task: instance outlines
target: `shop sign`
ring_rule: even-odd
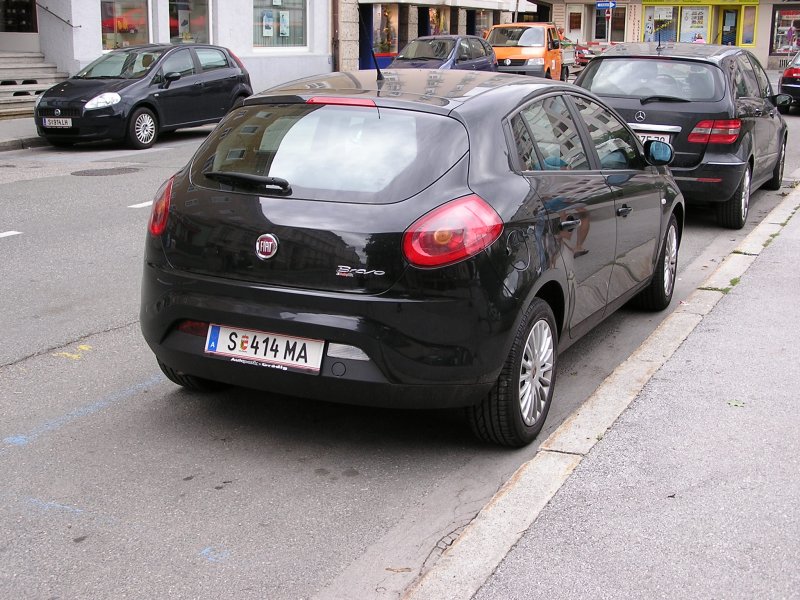
[[[646,6],[659,5],[675,6],[698,5],[702,6],[713,5],[749,5],[758,6],[758,0],[642,0],[642,4]]]

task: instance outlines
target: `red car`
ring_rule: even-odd
[[[800,106],[800,52],[798,52],[786,67],[779,79],[779,93],[790,95],[792,98],[792,102],[791,106],[778,106],[780,112],[786,114],[794,107]]]

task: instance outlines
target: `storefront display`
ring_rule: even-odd
[[[150,39],[149,28],[149,9],[147,0],[102,0],[100,4],[101,14],[102,42],[104,50],[119,48],[148,43]]]
[[[710,0],[701,3],[697,0],[681,0],[668,3],[663,0],[643,0],[643,17],[642,40],[647,41],[707,43],[751,47],[756,45],[756,26],[758,6],[755,0]]]
[[[172,43],[210,43],[208,18],[209,12],[208,0],[169,0],[169,9],[170,37]]]
[[[397,33],[398,29],[398,8],[396,4],[375,4],[373,7],[373,19],[372,23],[373,31],[372,39],[373,47],[373,51],[376,55],[389,55],[393,58],[399,50]]]
[[[253,0],[253,45],[257,48],[292,47],[305,46],[307,42],[308,9],[307,0]]]
[[[769,53],[779,55],[783,54],[790,55],[800,51],[800,4],[793,5],[776,6],[773,11],[772,43]]]

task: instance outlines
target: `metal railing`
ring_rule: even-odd
[[[72,28],[80,28],[80,25],[76,26],[70,23],[70,21],[63,18],[52,11],[48,7],[43,5],[36,1],[36,6],[40,9],[50,14],[56,18]]]

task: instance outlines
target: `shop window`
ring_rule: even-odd
[[[169,17],[170,37],[172,43],[206,43],[210,42],[208,18],[209,13],[208,0],[169,0]]]
[[[293,47],[306,46],[308,15],[307,0],[253,0],[253,45],[257,48]]]
[[[756,14],[758,8],[755,6],[745,6],[742,10],[742,34],[741,45],[755,45]]]
[[[673,42],[677,41],[678,18],[679,7],[667,6],[646,6],[644,12],[644,33],[643,40],[647,42],[653,41],[668,42]]]
[[[100,2],[103,50],[107,50],[141,44],[149,43],[149,23],[148,4],[146,0],[104,0]]]
[[[429,8],[429,35],[448,34],[450,29],[450,8],[443,8],[439,9],[435,8]]]
[[[376,55],[385,54],[395,54],[399,51],[398,44],[398,9],[397,5],[391,5],[377,4],[373,6],[373,50]]]
[[[475,10],[475,31],[477,35],[481,35],[485,37],[489,29],[493,24],[493,11],[489,10]]]
[[[709,7],[683,7],[681,10],[679,41],[684,42],[695,42],[701,39],[707,41],[709,40],[708,26],[709,24]]]
[[[791,6],[776,8],[773,11],[773,25],[772,29],[771,54],[793,54],[800,50],[800,4]]]

